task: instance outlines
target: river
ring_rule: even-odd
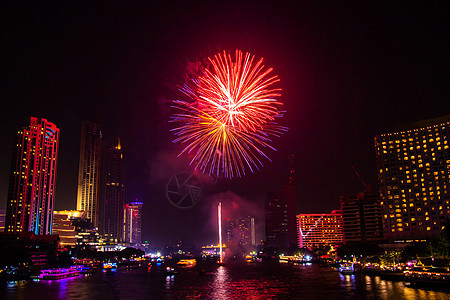
[[[300,265],[276,263],[242,263],[222,266],[210,265],[197,266],[189,268],[179,268],[176,275],[166,275],[164,265],[152,267],[150,271],[145,268],[130,270],[119,270],[114,273],[108,274],[101,272],[92,275],[51,281],[39,280],[33,280],[3,283],[0,289],[0,299],[135,299],[291,299],[435,299],[450,299],[450,291],[428,288],[411,287],[402,282],[383,280],[376,276],[372,277],[360,274],[345,276],[330,268],[321,268],[317,265]]]

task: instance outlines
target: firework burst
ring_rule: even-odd
[[[258,170],[262,163],[259,157],[264,157],[270,161],[269,157],[264,153],[263,149],[268,148],[275,150],[271,145],[271,137],[281,135],[287,128],[277,125],[275,118],[283,116],[279,108],[283,104],[276,99],[281,96],[281,89],[273,87],[279,80],[278,76],[272,74],[272,68],[265,68],[262,57],[258,62],[253,55],[236,50],[234,57],[228,52],[219,53],[209,58],[207,66],[203,67],[198,75],[188,79],[187,83],[179,89],[187,99],[183,100],[174,100],[172,105],[176,110],[171,121],[177,123],[177,127],[172,130],[176,137],[174,142],[180,142],[185,145],[179,156],[185,153],[190,154],[191,159],[190,164],[194,164],[196,168],[207,174],[219,177],[223,176],[227,178],[240,177],[244,175],[247,169],[251,171]]]

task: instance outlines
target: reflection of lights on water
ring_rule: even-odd
[[[351,291],[354,287],[356,279],[354,274],[350,275],[346,275],[340,274],[340,277],[343,282],[342,286],[346,288],[348,290],[346,291]]]
[[[366,291],[370,291],[374,289],[374,285],[372,283],[372,279],[371,277],[366,275],[365,277],[364,275],[365,285]]]
[[[229,299],[229,293],[230,293],[228,285],[229,278],[228,271],[225,267],[221,266],[220,266],[215,274],[215,276],[213,284],[213,289],[212,293],[214,299]]]
[[[175,282],[174,281],[174,277],[175,279],[174,275],[170,275],[166,276],[166,283],[165,288],[168,289],[169,289],[174,286]]]

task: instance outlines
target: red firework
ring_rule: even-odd
[[[248,53],[244,54],[237,49],[234,56],[227,52],[219,53],[208,59],[209,65],[201,70],[200,75],[192,79],[179,90],[188,98],[184,100],[173,100],[173,107],[177,109],[171,121],[181,124],[173,130],[177,136],[174,142],[180,142],[186,145],[179,155],[186,153],[192,153],[191,164],[206,174],[230,178],[245,175],[246,168],[252,172],[262,164],[258,157],[263,156],[270,160],[261,149],[267,147],[272,149],[270,136],[277,136],[287,129],[275,123],[275,118],[282,116],[278,106],[283,104],[275,98],[280,97],[281,88],[271,87],[280,80],[277,75],[271,75],[273,68],[265,68],[262,58],[255,63],[254,57]]]

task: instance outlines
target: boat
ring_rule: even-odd
[[[170,267],[166,267],[166,275],[174,275],[179,273],[174,269],[175,268]]]
[[[195,266],[196,264],[196,260],[194,259],[182,259],[176,263],[178,264],[176,265],[187,266]]]
[[[342,263],[339,268],[340,273],[344,275],[350,275],[355,273],[354,264],[352,263]]]
[[[424,284],[433,285],[446,286],[446,287],[450,286],[450,272],[449,268],[443,267],[434,267],[420,266],[416,266],[404,272],[404,281],[413,284]]]
[[[72,277],[75,277],[79,275],[81,271],[79,267],[73,266],[74,267],[67,268],[49,269],[41,270],[41,272],[39,276],[39,279],[48,280],[55,280]]]

